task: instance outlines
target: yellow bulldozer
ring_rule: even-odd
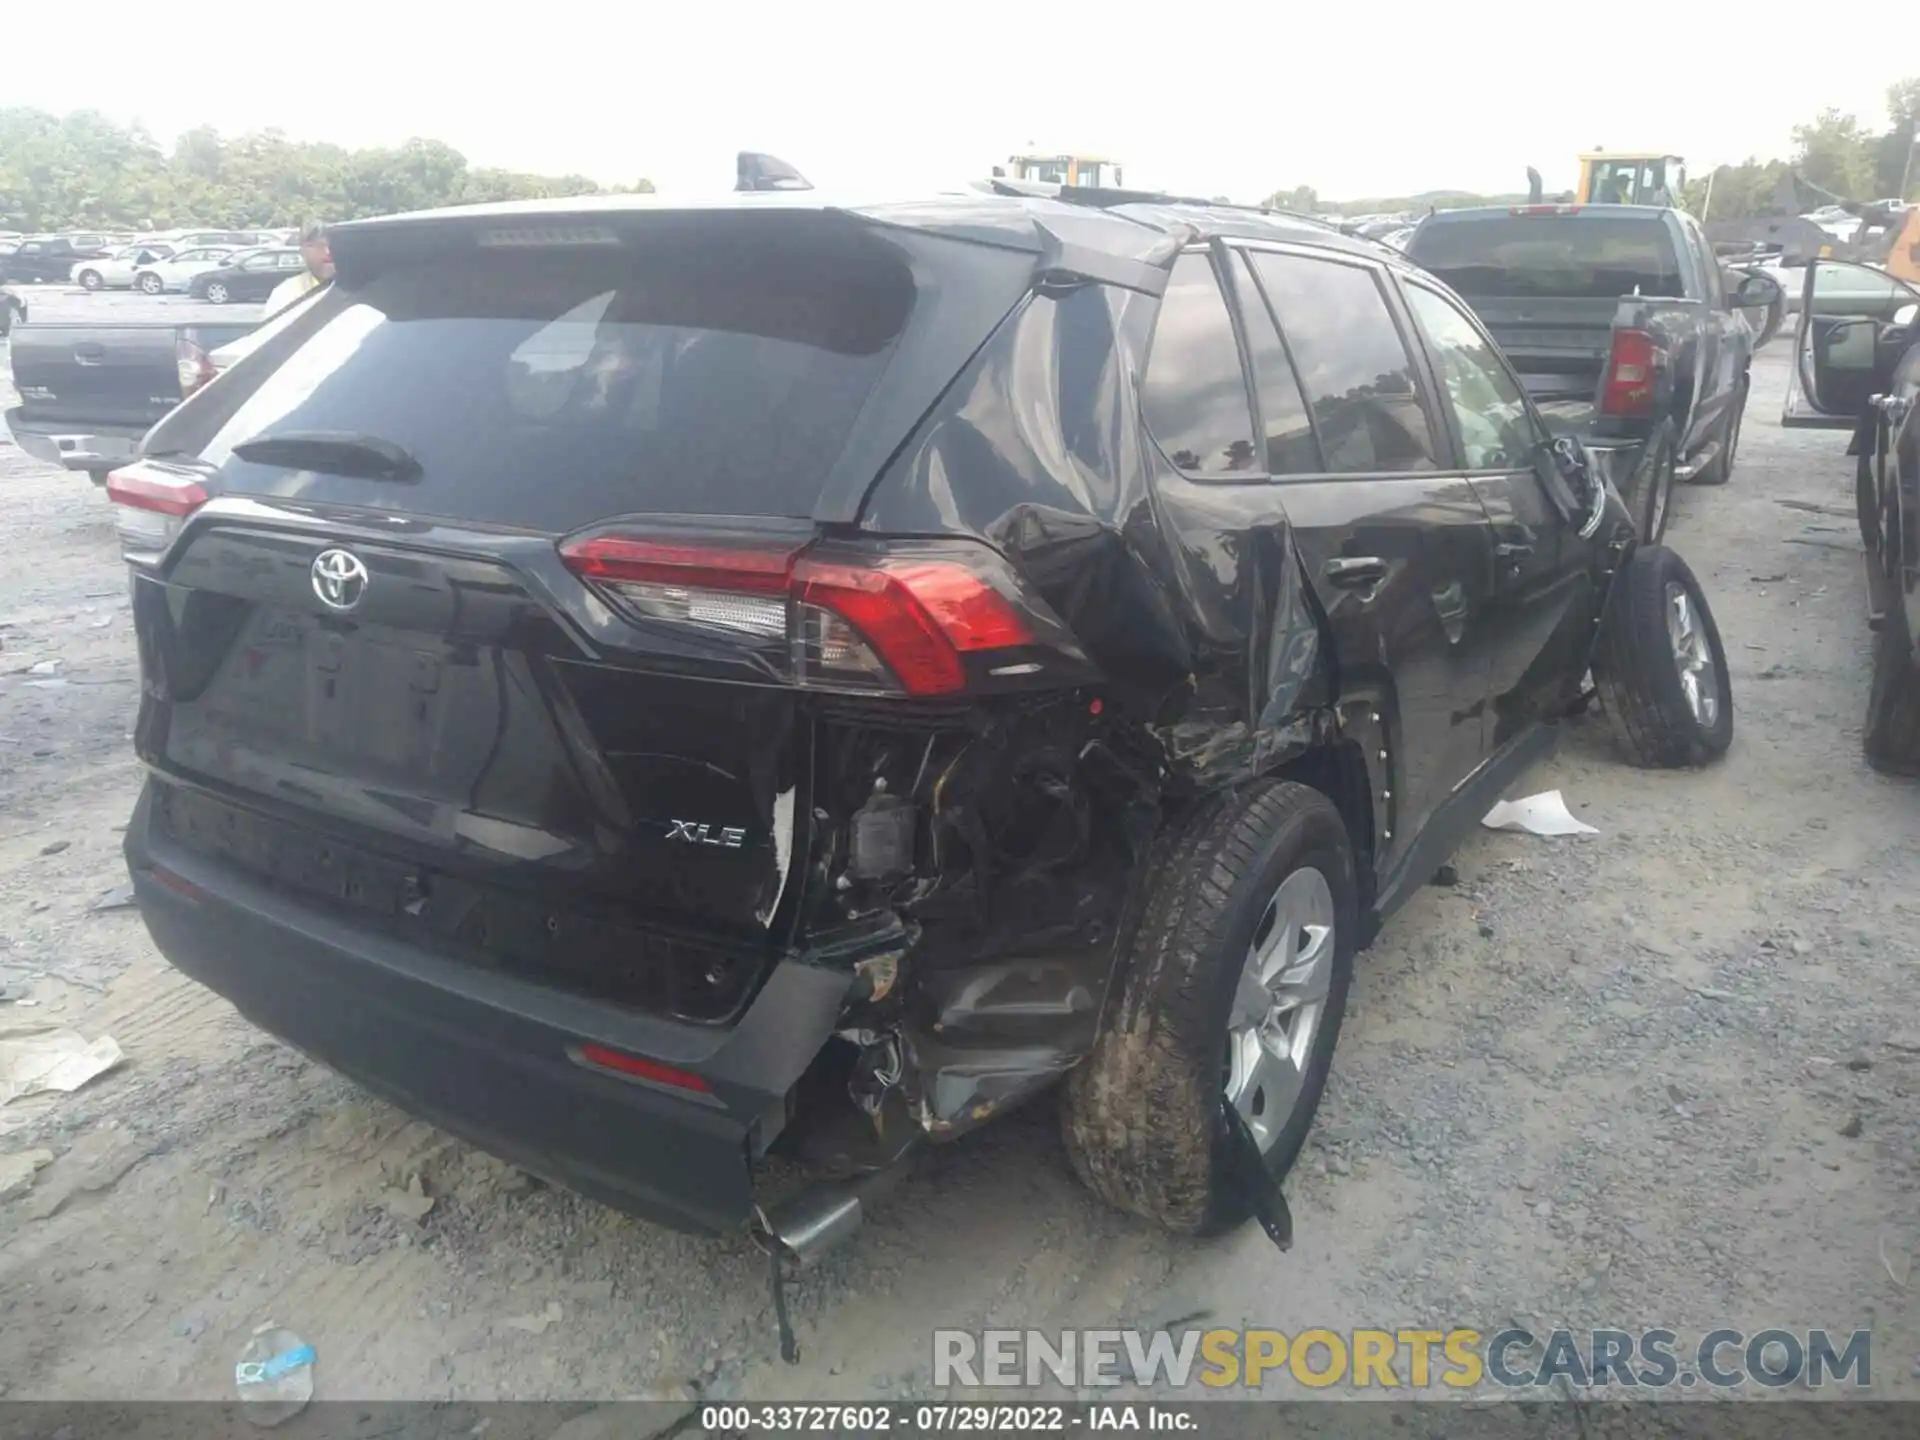
[[[1580,155],[1580,175],[1576,202],[1582,204],[1604,204],[1608,203],[1665,206],[1679,205],[1685,181],[1685,161],[1681,157],[1647,152],[1608,152],[1597,149]]]
[[[1121,166],[1116,161],[1096,155],[1064,153],[1029,153],[1010,157],[1004,165],[993,167],[994,178],[1028,183],[1111,189],[1124,189]]]

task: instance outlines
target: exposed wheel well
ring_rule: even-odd
[[[1362,748],[1356,741],[1347,740],[1311,749],[1279,766],[1275,774],[1321,791],[1335,806],[1345,823],[1352,847],[1363,915],[1369,914],[1376,898],[1373,784]]]

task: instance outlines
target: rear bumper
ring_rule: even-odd
[[[228,999],[248,1019],[411,1113],[535,1174],[622,1210],[683,1231],[720,1232],[744,1226],[754,1214],[751,1164],[784,1124],[787,1093],[832,1033],[849,982],[846,974],[788,961],[778,966],[739,1023],[729,1029],[682,1024],[555,992],[362,929],[177,845],[149,824],[149,786],[128,828],[125,851],[142,915],[159,950],[174,966]],[[583,1044],[599,1044],[702,1077],[711,1093],[699,1094],[587,1067],[574,1058]]]
[[[20,448],[37,459],[74,471],[105,472],[134,459],[149,426],[84,425],[73,422],[25,420],[20,406],[5,411],[6,424]]]

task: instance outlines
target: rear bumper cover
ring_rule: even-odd
[[[6,424],[20,448],[37,459],[75,471],[106,471],[134,459],[148,426],[83,425],[76,422],[28,421],[19,406],[5,411]]]
[[[834,1029],[849,982],[847,974],[790,960],[780,963],[739,1023],[728,1029],[691,1025],[622,1010],[491,972],[362,929],[171,842],[149,825],[150,794],[142,792],[124,846],[142,917],[165,959],[232,1002],[249,1020],[413,1114],[535,1174],[622,1210],[680,1230],[721,1233],[747,1224],[755,1204],[750,1164],[784,1124],[786,1095]],[[573,1057],[590,1042],[700,1075],[712,1089],[703,1095],[585,1067]]]

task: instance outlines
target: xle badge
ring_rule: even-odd
[[[707,824],[680,820],[671,820],[667,840],[734,849],[742,848],[746,832],[741,828],[727,827],[716,829]]]

